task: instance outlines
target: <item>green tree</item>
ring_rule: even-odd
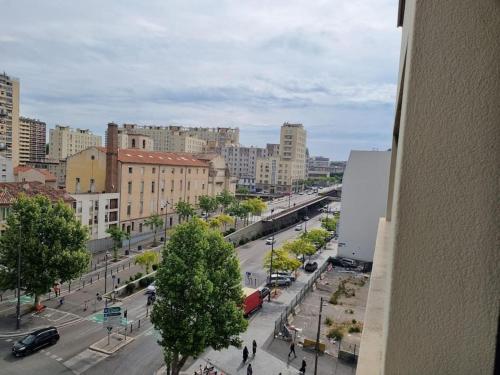
[[[180,200],[175,207],[176,212],[178,213],[179,217],[180,220],[185,219],[187,219],[195,215],[195,210],[191,204],[187,202],[181,201]]]
[[[135,264],[138,264],[144,267],[146,274],[149,273],[149,269],[153,264],[157,264],[159,260],[159,254],[151,249],[140,254],[135,257]]]
[[[236,193],[244,195],[249,194],[250,192],[248,188],[244,186],[241,186],[236,189]]]
[[[232,194],[226,189],[223,190],[223,191],[216,196],[216,198],[218,202],[222,207],[223,208],[223,212],[226,212],[226,210],[229,206],[235,202],[235,198],[233,194]]]
[[[281,248],[275,249],[273,251],[272,261],[273,271],[294,271],[301,266],[301,262],[297,258],[291,255],[289,251],[288,251],[282,247]],[[263,264],[268,273],[270,268],[271,262],[271,251],[268,251],[265,255]]]
[[[316,246],[316,249],[319,249],[325,245],[329,236],[329,234],[325,229],[319,228],[314,228],[316,229],[312,229],[306,233],[305,231],[301,236],[301,239],[303,239],[310,242]]]
[[[260,198],[251,198],[245,201],[244,201],[249,209],[251,214],[254,216],[258,216],[262,215],[262,212],[267,208],[267,204]]]
[[[162,347],[166,364],[172,375],[178,375],[189,356],[198,356],[208,347],[218,350],[229,347],[242,345],[238,335],[245,331],[248,324],[244,318],[241,306],[243,299],[240,270],[233,246],[225,240],[219,232],[209,229],[207,224],[196,217],[184,224],[177,226],[163,252],[162,260],[156,274],[156,291],[158,298],[154,305],[151,320],[161,336],[159,343]]]
[[[86,228],[76,219],[73,211],[61,201],[54,204],[45,196],[26,197],[22,193],[15,202],[7,219],[7,227],[0,239],[0,269],[0,289],[15,289],[17,284],[18,250],[21,255],[21,288],[25,290],[28,295],[34,296],[35,306],[39,304],[40,296],[49,291],[55,282],[67,282],[82,275],[87,268],[90,257],[86,247],[88,232]]]
[[[107,234],[109,234],[113,241],[113,257],[115,262],[117,261],[118,257],[118,250],[122,245],[123,240],[128,238],[127,237],[128,233],[122,230],[117,226],[110,226],[106,231]]]
[[[211,228],[213,229],[217,229],[223,226],[225,231],[225,229],[227,224],[232,224],[235,220],[230,216],[226,214],[220,214],[210,219],[208,223]]]
[[[338,218],[335,216],[332,217],[324,218],[321,220],[321,227],[328,231],[336,231]]]
[[[144,221],[144,224],[154,231],[154,235],[153,246],[156,246],[157,242],[156,240],[157,236],[157,232],[163,225],[163,221],[159,214],[154,214]]]
[[[205,218],[207,220],[210,213],[216,211],[219,203],[215,197],[211,197],[207,195],[203,195],[199,197],[199,207],[206,213]]]
[[[316,251],[315,245],[309,241],[304,239],[297,239],[293,241],[288,241],[283,244],[282,248],[286,251],[293,254],[302,259],[302,263],[306,262],[304,257],[313,255]]]
[[[246,205],[242,204],[238,201],[234,201],[227,209],[227,213],[228,213],[235,218],[234,222],[235,228],[236,229],[237,220],[238,218],[242,220],[244,220],[248,215],[249,211],[249,207]]]

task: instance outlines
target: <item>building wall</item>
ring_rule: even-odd
[[[89,130],[83,129],[73,129],[67,126],[56,125],[56,129],[50,129],[49,144],[49,159],[58,160],[64,159],[88,148],[93,146],[100,147],[102,144],[101,136],[92,134]]]
[[[66,164],[66,190],[71,194],[75,194],[91,192],[101,192],[105,191],[106,163],[106,155],[102,148],[92,147],[68,157]]]
[[[379,219],[384,216],[387,204],[390,158],[390,152],[380,151],[351,151],[343,180],[342,204],[338,230],[339,235],[338,252],[340,256],[369,262],[373,262],[373,257]]]
[[[153,147],[154,151],[168,151],[168,137],[169,133],[167,127],[157,126],[141,126],[134,124],[124,124],[121,130],[129,134],[142,134],[150,137],[153,141]],[[119,147],[122,148],[127,148],[125,147]]]
[[[20,164],[25,165],[31,161],[43,161],[45,158],[46,134],[46,123],[39,120],[24,117],[20,117],[19,144]]]
[[[19,95],[20,91],[19,80],[0,73],[0,143],[5,144],[6,149],[3,152],[6,157],[12,159],[14,168],[19,164]]]
[[[80,222],[88,228],[90,240],[100,239],[108,237],[110,236],[105,232],[109,227],[119,225],[119,193],[101,193],[97,194],[70,194],[77,201],[73,203],[76,217]]]
[[[498,226],[500,109],[500,4],[496,1],[482,0],[457,2],[449,0],[433,2],[407,0],[404,12],[401,60],[393,141],[388,204],[385,221],[387,241],[380,249],[388,265],[386,275],[387,302],[377,307],[369,295],[361,349],[358,374],[488,374],[499,373],[495,361],[498,342],[498,314],[500,307],[498,292],[500,288]],[[375,340],[365,342],[365,335],[375,331],[380,327],[382,331]],[[379,351],[375,358],[363,357],[363,351]],[[377,311],[383,311],[383,317],[372,320]]]
[[[232,146],[227,146],[222,149],[222,155],[224,158],[231,175],[239,179],[238,185],[249,187],[251,190],[255,189],[256,167],[258,157],[259,158],[267,157],[267,149],[251,146],[252,147]]]
[[[168,140],[168,151],[172,152],[176,152],[199,153],[204,152],[206,145],[206,141],[195,137],[176,133],[178,134],[170,134]]]
[[[13,164],[12,159],[7,158],[4,156],[0,155],[0,182],[14,182]]]

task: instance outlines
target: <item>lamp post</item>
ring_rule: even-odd
[[[162,207],[165,207],[165,217],[164,234],[164,242],[166,242],[167,234],[167,230],[168,212],[168,205],[171,204],[167,201],[169,200],[164,200],[166,201],[162,201]]]
[[[269,272],[269,283],[273,282],[272,281],[272,272],[273,262],[274,242],[275,238],[274,237],[274,220],[271,216],[272,237],[271,248],[270,271]],[[271,300],[271,291],[268,296],[268,302],[272,301]],[[271,209],[271,215],[273,214],[274,210],[275,209]]]
[[[16,316],[16,329],[19,330],[20,328],[21,316],[20,307],[21,303],[20,303],[21,281],[21,248],[19,244],[18,247],[18,251],[17,272],[17,295]],[[22,232],[21,227],[21,220],[19,220],[19,223],[20,239],[22,238],[21,235]]]
[[[106,250],[105,257],[105,267],[104,284],[104,294],[106,294],[107,290],[107,275],[108,257],[108,253]]]
[[[315,350],[315,358],[314,375],[318,374],[317,373],[318,356],[319,350],[319,343],[320,335],[321,321],[323,302],[323,297],[321,297],[320,302],[320,308],[319,312],[318,325],[316,341]]]

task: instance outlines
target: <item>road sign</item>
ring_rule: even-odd
[[[117,307],[115,306],[113,307],[105,307],[103,313],[103,320],[106,326],[120,326],[121,322],[121,313],[122,315],[121,307]]]

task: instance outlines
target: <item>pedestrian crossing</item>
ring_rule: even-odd
[[[63,359],[55,354],[54,355],[51,351],[44,349],[42,349],[39,351],[48,357],[50,357],[52,359],[57,360],[55,361],[61,362]]]
[[[75,374],[77,375],[81,374],[90,368],[108,357],[108,355],[88,349],[64,362],[63,365],[69,369]]]

